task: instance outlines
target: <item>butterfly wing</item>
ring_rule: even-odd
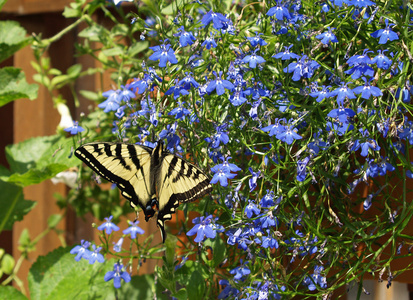
[[[144,146],[120,143],[98,143],[84,144],[75,151],[75,155],[99,175],[107,180],[116,184],[121,191],[122,195],[131,202],[132,207],[139,205],[144,211],[147,219],[153,216],[154,211],[150,208],[150,200],[156,197],[155,185],[150,175],[152,148]]]
[[[170,220],[180,202],[186,202],[193,201],[212,191],[212,187],[210,183],[210,179],[204,172],[194,165],[175,155],[168,153],[164,155],[157,180],[159,210],[158,212],[157,223],[160,228],[163,241],[165,241],[166,236],[164,228],[165,220]]]

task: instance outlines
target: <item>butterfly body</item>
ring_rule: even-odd
[[[166,236],[164,228],[164,222],[171,219],[180,202],[186,202],[193,201],[211,192],[212,188],[209,176],[196,166],[164,149],[164,144],[160,140],[154,148],[145,146],[121,143],[90,143],[82,145],[75,151],[75,155],[99,175],[107,180],[116,184],[124,197],[130,201],[132,207],[140,206],[143,210],[147,222],[155,213],[155,206],[158,210],[157,223],[161,230],[162,240],[165,241]]]

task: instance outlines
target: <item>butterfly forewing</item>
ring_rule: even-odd
[[[116,183],[125,198],[131,201],[132,206],[140,205],[145,210],[146,205],[155,195],[155,187],[153,182],[146,180],[149,176],[150,172],[150,168],[151,148],[137,145],[114,143],[91,143],[80,146],[74,154],[99,175],[111,182]]]

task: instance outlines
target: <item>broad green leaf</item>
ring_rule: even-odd
[[[196,271],[194,271],[191,275],[188,286],[187,287],[188,299],[203,299],[204,297],[203,298],[205,291],[205,281],[200,272]]]
[[[0,0],[0,11],[4,5],[7,1],[8,0]]]
[[[212,260],[210,261],[211,267],[216,267],[223,261],[226,256],[226,248],[224,243],[222,239],[218,237],[217,237],[213,239],[208,239],[204,242],[204,246],[207,247],[211,247],[212,249]]]
[[[174,1],[169,5],[165,7],[161,10],[162,15],[172,15],[176,13],[179,9],[182,9],[183,4],[187,1],[181,0],[176,0],[178,1]]]
[[[6,181],[18,183],[23,186],[40,183],[45,180],[53,177],[57,174],[71,167],[78,166],[81,162],[72,155],[72,150],[73,142],[71,138],[66,138],[56,135],[55,136],[39,137],[29,139],[18,144],[11,145],[6,147],[6,156],[13,174]]]
[[[108,32],[102,26],[96,25],[92,25],[94,26],[88,27],[80,32],[79,35],[81,37],[87,38],[91,41],[100,41],[102,37],[103,37],[105,32]]]
[[[6,59],[14,54],[15,52],[29,44],[32,39],[30,37],[26,37],[26,32],[24,28],[20,26],[18,22],[12,21],[1,21],[0,24],[0,63]]]
[[[10,183],[7,183],[3,181],[0,181],[0,208],[0,232],[3,230],[11,230],[14,222],[22,220],[25,215],[30,212],[32,208],[36,205],[36,202],[23,199],[23,195],[22,188]]]
[[[105,273],[113,270],[114,260],[106,261],[102,264],[96,262],[91,266],[87,260],[83,259],[78,262],[74,260],[75,255],[69,253],[72,247],[63,248],[61,247],[46,255],[39,257],[30,270],[28,278],[31,300],[39,299],[43,300],[52,299],[115,299],[113,281],[105,282],[104,277]],[[133,276],[131,282],[125,283],[122,279],[122,286],[117,292],[120,299],[154,299],[154,291],[156,291],[158,299],[169,299],[162,292],[161,288],[155,286],[155,282],[152,275],[144,275],[142,276]]]
[[[11,286],[0,286],[0,300],[11,300],[9,299],[18,300],[27,300],[28,298],[26,297],[19,291],[15,288]]]
[[[63,248],[61,247],[49,253],[45,256],[40,256],[32,266],[29,273],[28,278],[31,300],[64,299],[81,299],[109,297],[110,294],[114,300],[113,282],[105,282],[103,279],[105,273],[113,268],[113,263],[96,263],[91,265],[84,259],[78,262],[74,261],[74,256],[69,253],[72,247]]]
[[[23,98],[28,98],[31,100],[36,99],[37,95],[38,86],[35,84],[28,84],[26,81],[24,72],[17,68],[11,67],[7,67],[0,69],[0,107],[12,101]]]
[[[100,93],[98,93],[90,91],[84,90],[80,90],[79,93],[84,97],[90,100],[95,101],[101,100],[102,97]]]

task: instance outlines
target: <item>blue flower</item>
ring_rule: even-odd
[[[245,207],[244,212],[247,216],[249,218],[250,218],[254,215],[252,214],[259,215],[260,211],[256,205],[250,199],[248,202],[248,205]]]
[[[173,49],[172,49],[170,44],[161,44],[163,45],[151,47],[148,47],[155,52],[149,57],[149,59],[154,61],[159,60],[159,62],[158,66],[162,68],[166,67],[168,60],[171,64],[175,64],[178,63]],[[165,43],[168,41],[166,39]]]
[[[102,254],[98,253],[102,250],[102,247],[97,247],[97,249],[95,245],[92,245],[93,249],[93,253],[91,250],[90,252],[87,256],[86,258],[89,260],[89,264],[94,264],[97,260],[99,263],[103,263],[104,262],[104,258]]]
[[[283,128],[277,133],[276,138],[282,141],[287,143],[288,145],[292,144],[294,140],[301,139],[303,138],[298,134],[296,132],[296,128],[292,127],[294,125],[288,125]]]
[[[291,19],[291,14],[290,16],[288,9],[283,5],[287,5],[281,0],[277,0],[277,6],[271,7],[266,14],[267,16],[271,16],[275,15],[277,20],[283,20],[284,16],[287,19]]]
[[[217,44],[214,39],[213,36],[208,36],[209,37],[206,37],[205,41],[200,45],[203,47],[207,47],[205,48],[209,50],[212,46],[212,48],[216,48],[217,46]]]
[[[234,279],[235,281],[239,281],[243,279],[251,273],[250,269],[244,265],[245,266],[240,266],[235,268],[230,271],[231,272],[229,273],[234,275]]]
[[[137,226],[139,223],[139,221],[137,220],[134,222],[129,221],[130,227],[124,230],[123,229],[123,234],[130,234],[130,235],[132,239],[136,239],[136,235],[139,234],[143,234],[144,232],[144,230]]]
[[[107,113],[111,111],[117,111],[120,105],[121,98],[120,94],[120,90],[108,90],[110,91],[103,92],[102,95],[103,96],[107,98],[106,100],[98,105],[98,107],[104,109],[104,112]]]
[[[79,126],[77,121],[74,121],[72,127],[65,128],[64,131],[69,132],[73,135],[75,135],[80,132],[83,132],[84,130],[85,129],[80,126]]]
[[[255,172],[253,170],[250,166],[249,169],[249,170],[252,175],[252,176],[249,180],[250,192],[252,192],[257,186],[257,181],[261,173],[261,171]]]
[[[121,252],[122,248],[122,246],[124,239],[122,236],[118,241],[119,242],[115,243],[114,242],[113,251],[117,252]]]
[[[214,170],[215,172],[214,176],[213,177],[210,182],[213,184],[215,184],[219,181],[221,186],[225,187],[228,186],[228,179],[233,179],[237,174],[230,173],[230,172],[227,168],[222,166],[222,167],[219,168]]]
[[[241,168],[240,168],[234,164],[228,162],[229,159],[231,159],[231,157],[227,157],[225,160],[222,156],[221,160],[224,162],[221,164],[215,165],[215,166],[211,168],[211,171],[215,173],[219,171],[221,169],[229,173],[230,172],[237,172],[241,170]]]
[[[335,28],[326,27],[328,28],[328,31],[320,34],[316,36],[316,38],[321,40],[321,44],[322,43],[326,45],[330,43],[330,42],[334,43],[338,43],[338,41],[336,37],[332,32]]]
[[[295,59],[299,59],[300,57],[300,56],[294,53],[289,51],[290,49],[293,45],[289,45],[291,46],[284,46],[284,51],[273,55],[272,57],[277,59],[281,58],[281,60],[287,60],[292,58]]]
[[[229,20],[224,16],[220,13],[216,13],[211,10],[202,17],[201,22],[204,26],[205,27],[212,22],[213,22],[213,27],[218,30],[219,29],[223,28],[225,25]]]
[[[81,240],[81,245],[78,245],[71,249],[70,254],[77,254],[75,258],[76,261],[80,261],[80,260],[82,257],[86,259],[88,259],[89,256],[91,252],[88,248],[89,248],[90,244],[90,242],[83,240]]]
[[[190,90],[192,85],[194,88],[198,88],[199,87],[199,83],[190,75],[193,73],[186,73],[186,75],[183,79],[179,81],[179,85],[183,87],[184,89],[189,90]]]
[[[196,39],[192,33],[193,32],[187,32],[185,31],[183,26],[182,25],[179,29],[178,27],[178,31],[181,31],[177,34],[175,34],[175,36],[179,36],[179,39],[181,47],[184,47],[188,45],[192,45]]]
[[[119,229],[120,228],[110,221],[113,219],[113,216],[108,217],[110,218],[105,218],[106,222],[102,224],[98,227],[98,230],[102,230],[101,231],[105,230],[106,232],[106,234],[111,234],[113,230],[114,231],[118,231]]]
[[[214,70],[213,73],[215,75],[216,79],[211,81],[208,85],[206,89],[207,92],[210,93],[215,90],[216,90],[217,95],[221,95],[225,93],[225,89],[232,90],[234,89],[234,85],[229,81],[221,78],[223,72],[221,70],[218,75]]]
[[[396,32],[392,31],[390,27],[391,26],[396,24],[390,23],[389,25],[388,20],[389,19],[385,19],[385,23],[386,25],[385,29],[380,29],[372,33],[371,34],[372,37],[376,38],[380,38],[379,43],[380,44],[386,44],[388,40],[392,41],[394,40],[398,40],[399,38]]]
[[[219,283],[222,287],[224,287],[218,296],[218,299],[235,298],[235,296],[239,294],[239,290],[237,290],[234,286],[233,288],[227,280],[220,280]]]
[[[122,270],[124,265],[117,263],[114,264],[114,269],[113,271],[109,271],[105,274],[104,279],[106,282],[113,279],[114,287],[116,288],[120,288],[121,286],[121,280],[122,278],[125,282],[129,282],[131,281],[131,277],[129,273],[125,271]]]
[[[375,3],[369,0],[349,0],[345,1],[348,5],[352,5],[360,8],[367,7],[373,5],[375,5]]]
[[[183,95],[184,96],[189,94],[188,90],[185,89],[185,88],[180,85],[178,79],[175,80],[175,85],[171,86],[165,93],[165,95],[169,95],[173,94],[174,96],[174,100],[175,100],[181,95]]]
[[[377,49],[378,55],[374,57],[371,61],[372,64],[376,64],[378,68],[385,70],[389,69],[392,63],[392,62],[388,57],[384,55],[384,52],[388,51],[387,49],[382,51]]]
[[[383,94],[379,88],[374,86],[370,86],[370,82],[374,79],[372,78],[371,78],[367,81],[368,80],[364,77],[362,77],[365,82],[365,85],[363,86],[359,86],[353,89],[353,92],[356,94],[361,94],[361,97],[364,99],[369,99],[371,96],[372,95],[375,97],[382,96]]]
[[[301,160],[297,161],[297,174],[296,178],[299,182],[303,182],[305,179],[307,174],[306,169],[307,165],[310,160],[310,158],[309,156]]]
[[[220,232],[224,231],[222,226],[218,226],[212,222],[214,220],[212,215],[208,215],[207,217],[202,216],[197,218],[193,219],[193,223],[196,225],[186,233],[188,234],[186,235],[191,236],[197,234],[196,238],[193,240],[198,243],[202,242],[206,238],[212,238],[212,239],[216,237],[216,231]]]
[[[243,63],[248,63],[250,68],[256,68],[257,64],[260,64],[266,62],[266,60],[262,57],[258,55],[256,55],[256,53],[258,49],[255,49],[253,53],[253,54],[245,56],[242,60]]]
[[[256,34],[256,36],[254,37],[247,37],[252,47],[256,47],[257,45],[264,46],[268,44],[260,37],[260,36],[264,34],[262,33],[255,32]]]
[[[354,99],[358,98],[354,95],[354,93],[351,89],[347,87],[348,83],[344,82],[342,82],[341,86],[337,88],[333,91],[331,92],[331,96],[337,96],[337,98],[336,100],[339,106],[344,106],[344,99],[346,98],[350,99]]]
[[[314,273],[304,279],[303,284],[307,286],[310,291],[313,291],[317,289],[317,284],[320,288],[324,289],[327,288],[327,282],[326,277],[322,276],[321,273],[324,269],[323,266],[317,266],[317,264],[314,268]]]

